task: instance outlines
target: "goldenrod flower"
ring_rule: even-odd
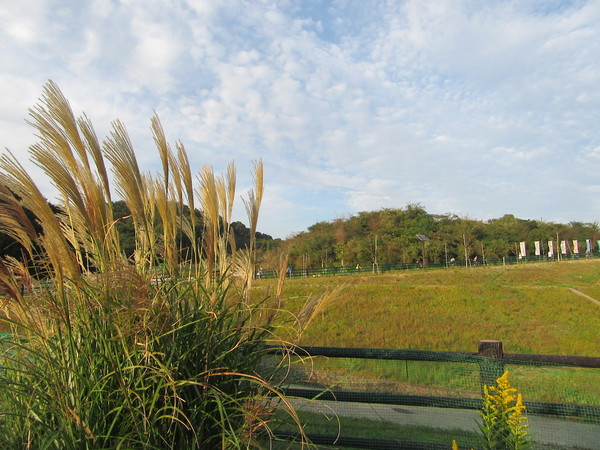
[[[508,370],[503,375],[497,379],[497,386],[484,386],[483,405],[480,414],[484,422],[480,427],[483,437],[482,442],[485,448],[495,448],[496,442],[503,442],[507,448],[515,449],[524,449],[530,446],[527,436],[524,412],[525,408],[523,404],[522,396],[516,389],[511,387],[508,378]]]

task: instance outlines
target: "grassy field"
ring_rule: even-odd
[[[342,285],[341,290],[322,309],[302,334],[300,342],[304,345],[476,352],[479,339],[502,340],[505,353],[519,353],[594,356],[600,357],[600,306],[574,293],[571,288],[600,300],[600,259],[551,263],[522,264],[514,266],[459,268],[403,271],[381,275],[370,274],[341,277],[298,278],[286,281],[284,307],[296,313],[309,295],[315,295]],[[372,389],[383,381],[384,388],[399,393],[452,396],[478,396],[480,391],[477,365],[409,361],[329,360],[322,358],[312,362],[310,369],[316,379],[324,385],[336,385],[351,389]],[[570,368],[509,366],[515,386],[523,391],[527,400],[600,405],[600,370]],[[269,288],[269,280],[260,280],[256,289]]]
[[[299,278],[288,280],[284,292],[286,303],[282,306],[296,313],[306,297],[342,285],[339,295],[332,299],[304,332],[300,343],[305,345],[386,348],[476,352],[479,339],[494,339],[503,341],[505,353],[525,353],[600,356],[600,306],[573,293],[569,288],[574,288],[600,301],[600,259],[550,263],[522,264],[514,266],[459,268],[402,271],[383,275],[358,275],[342,277]],[[260,280],[257,289],[268,287],[270,280]]]

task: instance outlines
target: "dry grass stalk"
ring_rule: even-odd
[[[235,260],[232,265],[232,276],[244,302],[249,305],[250,299],[250,288],[252,284],[254,261],[252,253],[248,248],[237,251]]]
[[[110,193],[107,174],[96,135],[90,122],[85,116],[76,120],[67,101],[54,83],[50,82],[45,87],[41,103],[29,111],[32,118],[31,124],[37,129],[41,138],[41,142],[33,146],[30,151],[33,162],[41,168],[50,178],[53,184],[62,195],[65,212],[69,219],[65,226],[72,227],[69,240],[80,253],[77,260],[83,261],[83,254],[93,255],[95,266],[107,270],[120,255],[119,243],[113,225],[112,211],[110,207]],[[94,165],[90,165],[90,158]]]
[[[338,285],[332,289],[324,292],[309,299],[309,301],[304,304],[298,315],[297,319],[300,326],[304,329],[308,327],[319,313],[322,312],[326,305],[336,298],[339,298],[339,293],[345,287],[342,285]]]
[[[152,191],[151,197],[156,206],[156,210],[161,220],[163,228],[162,241],[155,247],[158,251],[157,256],[161,256],[170,272],[177,272],[179,265],[178,250],[176,245],[177,205],[176,201],[172,198],[167,197],[168,191],[164,189],[162,179],[158,178],[149,180],[149,186]]]
[[[231,225],[233,206],[235,198],[236,184],[236,171],[234,162],[233,161],[228,164],[226,173],[217,179],[218,192],[219,198],[220,212],[222,223],[222,228],[219,243],[219,269],[221,273],[225,272],[235,259],[236,255],[236,248]]]
[[[73,257],[66,239],[58,217],[51,208],[46,199],[42,194],[33,180],[11,153],[6,153],[0,157],[0,182],[16,195],[15,203],[21,208],[35,212],[38,222],[42,228],[42,234],[37,238],[45,249],[46,256],[53,271],[52,275],[61,283],[67,278],[73,280],[79,277],[80,272]],[[17,235],[24,235],[18,231]],[[30,226],[21,224],[26,228]]]
[[[280,254],[279,263],[277,270],[277,276],[278,274],[276,291],[274,297],[274,303],[270,310],[268,318],[267,323],[270,323],[281,310],[283,289],[286,277],[288,264],[288,253],[284,254]]]
[[[235,255],[235,245],[232,239],[231,220],[235,191],[235,166],[230,163],[225,177],[215,177],[212,167],[204,165],[198,176],[200,184],[198,193],[202,207],[204,230],[202,243],[204,252],[208,278],[214,280],[228,271],[232,261],[231,255]]]
[[[125,201],[130,211],[136,234],[136,248],[134,259],[139,268],[148,272],[152,268],[155,241],[154,216],[154,205],[149,196],[151,190],[148,185],[148,177],[143,175],[140,170],[127,132],[122,122],[114,121],[110,138],[104,142],[104,152],[111,165],[116,184],[116,191]]]
[[[188,205],[190,213],[190,223],[195,230],[195,224],[196,218],[194,213],[195,209],[193,182],[189,160],[183,144],[179,142],[176,144],[177,152],[177,166],[179,175],[185,194],[185,198],[184,203]],[[190,235],[191,242],[197,242],[191,237]]]
[[[250,245],[248,249],[250,257],[250,261],[246,266],[247,273],[245,277],[246,283],[245,289],[246,293],[245,297],[248,299],[249,297],[256,270],[256,235],[259,213],[262,200],[264,186],[263,185],[263,164],[261,159],[254,163],[253,172],[254,187],[248,193],[248,200],[244,199],[244,203],[247,215],[250,225]]]
[[[159,119],[156,115],[151,118],[151,126],[155,143],[161,160],[163,170],[162,177],[155,178],[151,182],[153,193],[154,201],[163,226],[162,246],[163,252],[163,257],[167,267],[171,271],[176,271],[178,267],[178,261],[176,239],[177,216],[175,195],[177,191],[181,192],[181,188],[177,189],[177,185],[181,186],[176,168],[170,164],[174,159]],[[176,186],[171,186],[170,181],[172,181]]]
[[[256,243],[256,233],[260,208],[262,201],[264,185],[263,186],[264,178],[264,173],[262,160],[259,160],[254,163],[254,168],[253,175],[254,187],[248,192],[248,201],[244,200],[244,202],[250,226],[250,248],[254,251]]]
[[[199,180],[200,184],[199,191],[200,203],[201,203],[204,222],[203,238],[204,252],[206,260],[207,274],[208,279],[212,281],[215,277],[216,261],[218,254],[218,240],[220,219],[219,212],[219,203],[216,182],[212,167],[208,166],[203,166],[199,174]]]

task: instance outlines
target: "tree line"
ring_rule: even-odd
[[[537,220],[519,219],[509,213],[499,218],[485,221],[449,214],[438,215],[430,214],[419,204],[409,204],[403,208],[358,213],[346,218],[317,222],[304,231],[282,240],[260,232],[255,232],[260,266],[273,269],[278,266],[281,252],[289,254],[288,264],[295,269],[314,269],[326,267],[369,267],[373,264],[388,265],[422,263],[424,250],[428,262],[432,264],[444,264],[452,260],[471,260],[477,257],[479,261],[518,257],[520,253],[519,242],[526,242],[527,257],[534,257],[534,241],[541,241],[546,256],[548,241],[553,241],[555,252],[559,251],[559,241],[591,240],[594,252],[598,252],[597,242],[600,237],[599,223],[572,222],[565,224]],[[134,227],[126,203],[122,201],[114,201],[113,210],[120,236],[122,248],[126,255],[132,255],[135,249]],[[246,248],[250,242],[250,230],[243,222],[236,221],[231,224],[236,248]],[[0,233],[0,254],[22,259],[23,251],[9,235]],[[184,252],[189,246],[185,236],[180,236],[180,247]],[[429,240],[423,244],[416,235],[425,235]],[[202,221],[201,213],[197,211],[198,224]]]
[[[282,243],[288,252],[290,265],[295,269],[330,267],[369,267],[373,264],[387,265],[410,264],[422,261],[424,251],[428,261],[433,264],[443,264],[453,260],[494,260],[521,256],[520,242],[526,242],[526,253],[523,257],[534,257],[534,242],[541,242],[543,256],[547,255],[549,241],[553,241],[555,252],[559,251],[558,241],[566,240],[570,246],[573,240],[584,242],[589,238],[594,245],[593,250],[597,251],[597,241],[600,237],[600,230],[597,223],[572,222],[564,224],[535,220],[519,219],[509,213],[499,218],[485,221],[449,214],[438,215],[430,214],[419,204],[410,204],[400,209],[386,209],[370,212],[361,212],[350,217],[316,223],[303,232],[289,238]],[[266,252],[264,261],[267,266],[275,255]],[[422,242],[416,235],[425,235],[430,241]]]
[[[126,255],[131,257],[135,250],[135,232],[132,218],[129,209],[124,201],[115,201],[112,205],[113,214],[115,219],[115,225],[119,232],[121,248]],[[12,257],[21,260],[24,255],[23,248],[9,235],[0,233],[0,255]],[[242,222],[237,221],[231,223],[231,227],[236,248],[241,249],[249,247],[251,230]],[[267,250],[277,245],[280,241],[267,234],[256,232],[256,237],[257,249]],[[189,241],[186,236],[182,236],[180,232],[177,238],[182,253],[188,251],[191,246]],[[196,210],[195,212],[198,223],[202,225],[202,215],[200,211]],[[36,224],[35,218],[29,211],[27,213],[32,223]],[[59,214],[59,209],[50,202],[49,203],[55,213]],[[183,211],[183,215],[189,216],[189,209]],[[41,228],[37,226],[36,231],[41,233]],[[160,229],[160,222],[158,226]]]

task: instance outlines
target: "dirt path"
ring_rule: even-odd
[[[600,301],[597,300],[592,297],[591,297],[584,293],[573,288],[566,288],[573,293],[590,301],[600,306]]]

